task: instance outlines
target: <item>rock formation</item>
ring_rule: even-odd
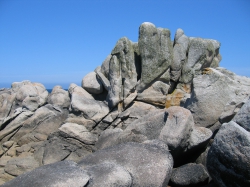
[[[170,38],[171,34],[168,29],[158,28],[152,23],[145,22],[140,25],[138,42],[132,42],[127,37],[120,38],[102,64],[83,78],[81,87],[72,82],[67,91],[56,85],[50,94],[42,84],[26,81],[13,83],[10,89],[0,89],[0,182],[1,186],[83,186],[88,187],[111,186],[138,187],[194,186],[245,187],[250,186],[250,87],[250,78],[239,76],[219,66],[221,59],[220,50],[220,42],[215,40],[190,37],[186,36],[182,29],[178,29],[172,42]]]

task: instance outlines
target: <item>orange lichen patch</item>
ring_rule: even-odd
[[[202,74],[210,74],[214,71],[210,68],[205,68],[202,70]]]
[[[184,92],[179,89],[176,89],[172,94],[168,94],[166,99],[165,108],[168,108],[172,106],[180,106],[180,102],[184,96]]]
[[[182,84],[182,85],[181,89],[185,92],[187,93],[191,93],[191,84]]]

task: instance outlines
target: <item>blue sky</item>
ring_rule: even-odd
[[[141,23],[146,22],[153,22],[156,26],[170,29],[172,40],[177,29],[182,28],[187,36],[190,36],[215,39],[221,42],[220,52],[222,56],[222,60],[220,66],[224,67],[238,74],[250,77],[250,0],[244,0],[127,0],[18,0],[0,0],[0,87],[10,87],[12,82],[26,80],[43,83],[48,88],[52,88],[56,85],[62,85],[65,89],[72,83],[80,84],[83,77],[100,65],[113,48],[119,38],[125,36],[135,42],[138,40],[138,29]]]

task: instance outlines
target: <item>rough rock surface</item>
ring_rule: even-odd
[[[91,94],[99,94],[103,92],[103,86],[101,82],[98,78],[95,72],[91,72],[87,74],[82,80],[82,87]]]
[[[170,178],[173,165],[173,160],[171,155],[166,148],[161,147],[156,145],[146,144],[141,144],[132,142],[124,144],[120,144],[115,146],[100,150],[86,157],[78,164],[84,169],[87,167],[91,166],[105,162],[113,162],[125,168],[131,175],[133,179],[132,186],[138,187],[141,186],[149,186],[154,187],[167,186],[168,182]]]
[[[2,185],[2,187],[10,187],[17,186],[21,187],[34,186],[40,187],[49,186],[59,186],[66,187],[71,186],[80,187],[85,186],[88,182],[90,178],[86,171],[83,170],[79,167],[72,161],[61,161],[63,162],[59,162],[52,164],[43,166],[36,169],[32,171],[26,173]]]
[[[171,41],[170,31],[165,28],[157,28],[154,24],[146,22],[139,27],[139,42],[133,42],[125,37],[118,40],[113,49],[100,66],[83,78],[82,87],[72,83],[66,91],[60,86],[55,86],[50,94],[42,84],[28,81],[14,82],[9,89],[0,88],[0,184],[7,182],[7,186],[129,186],[198,186],[205,185],[210,187],[216,184],[222,186],[249,186],[249,141],[249,114],[250,78],[239,76],[223,68],[218,67],[221,60],[220,49],[220,42],[215,40],[190,37],[186,36],[181,28],[176,31],[174,41]],[[207,174],[205,170],[210,172],[212,181],[207,185]],[[173,183],[168,183],[171,175]],[[80,162],[79,166],[73,162]],[[17,178],[8,183],[10,179]],[[175,168],[172,174],[173,164]]]
[[[194,88],[189,101],[186,106],[192,113],[194,118],[195,124],[202,127],[209,127],[215,124],[219,119],[224,110],[227,103],[234,103],[234,105],[240,102],[249,97],[250,91],[250,79],[245,78],[234,75],[230,76],[223,72],[218,69],[209,68],[201,75],[196,76],[193,80],[193,84]]]
[[[224,123],[215,137],[214,141],[208,153],[207,160],[207,168],[209,172],[211,177],[212,177],[216,184],[222,187],[229,187],[233,186],[242,187],[246,187],[250,185],[250,169],[249,171],[250,165],[250,133],[243,128],[234,122],[232,121],[229,123]]]
[[[190,187],[199,187],[204,185],[208,183],[209,177],[209,175],[205,169],[205,168],[203,165],[199,164],[190,163],[174,169],[173,170],[171,178],[171,184],[175,187],[175,186]]]
[[[119,165],[111,162],[104,162],[99,164],[83,168],[88,171],[86,172],[89,174],[90,178],[89,182],[87,186],[90,187],[98,187],[103,186],[107,187],[111,186],[115,186],[130,187],[132,184],[133,179],[132,178],[130,174],[126,169]]]

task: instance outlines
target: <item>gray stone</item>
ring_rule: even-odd
[[[143,93],[138,93],[136,100],[141,101],[155,105],[164,106],[165,106],[166,100],[166,96],[170,87],[170,85],[162,82],[160,81],[156,81],[149,87],[143,91],[141,92]]]
[[[178,28],[175,34],[174,44],[173,53],[173,62],[170,67],[171,67],[170,76],[171,74],[171,80],[175,81],[176,82],[178,81],[181,75],[181,71],[182,67],[185,63],[187,59],[187,53],[189,45],[189,38],[185,35],[183,30]]]
[[[55,187],[56,186],[66,187],[70,186],[81,187],[87,185],[87,184],[89,180],[90,179],[88,174],[83,170],[79,167],[78,167],[76,163],[72,161],[61,161],[63,162],[59,162],[52,164],[40,167],[32,171],[31,171],[19,176],[12,180],[2,185],[2,187],[6,187],[17,186],[21,187],[34,186],[38,187],[51,186]]]
[[[19,115],[12,121],[1,131],[0,132],[0,140],[1,140],[7,136],[15,132],[23,125],[24,121],[28,119],[29,117],[33,115],[33,112],[29,111],[25,111],[27,112],[23,112]]]
[[[246,187],[250,186],[250,169],[249,171],[250,165],[250,133],[243,128],[234,122],[232,121],[229,123],[224,123],[215,137],[215,138],[208,153],[207,160],[207,168],[211,177],[218,186],[225,187]]]
[[[11,108],[15,98],[15,94],[7,93],[3,93],[1,94],[0,95],[0,129],[2,129],[2,125],[5,119],[6,118],[7,118],[11,110]]]
[[[58,106],[64,108],[69,108],[70,104],[70,99],[68,91],[64,90],[61,86],[55,86],[50,94],[48,98],[48,103],[54,105],[54,106]]]
[[[159,136],[159,139],[166,143],[171,151],[172,154],[174,158],[177,158],[181,156],[180,154],[186,151],[188,147],[189,143],[189,139],[194,126],[194,123],[192,115],[190,111],[184,108],[176,106],[174,106],[167,109],[166,112],[168,112],[168,115],[167,120],[165,125],[162,129]]]
[[[11,175],[16,176],[20,175],[24,173],[32,170],[40,166],[39,165],[39,164],[33,157],[29,156],[30,157],[22,158],[14,158],[8,161],[5,167],[5,172],[6,172]]]
[[[102,186],[109,187],[116,187],[120,186],[125,187],[130,187],[132,184],[132,180],[133,180],[128,171],[121,166],[117,164],[110,162],[106,162],[87,167],[85,169],[89,175],[90,177],[89,184],[88,182],[88,187],[98,187]]]
[[[193,131],[192,130],[191,135],[189,141],[189,147],[187,148],[191,149],[195,149],[206,146],[208,143],[213,134],[211,130],[207,128],[202,127],[198,127],[194,126]]]
[[[121,134],[123,131],[123,130],[119,128],[114,128],[116,129],[107,129],[102,132],[99,137],[97,142],[96,143],[95,147],[98,149],[104,149],[104,148],[112,146],[120,143],[121,142],[117,141],[121,135]]]
[[[238,113],[234,116],[233,121],[234,121],[246,130],[250,132],[250,98],[242,107]]]
[[[191,187],[189,186],[195,187],[204,186],[202,185],[208,184],[209,176],[203,165],[199,164],[190,163],[174,169],[173,170],[171,178],[171,184],[174,186]]]
[[[108,79],[109,77],[109,66],[110,60],[112,56],[110,53],[110,56],[109,54],[103,62],[101,66],[101,69],[100,70],[103,75]]]
[[[97,101],[86,91],[82,88],[74,84],[71,84],[69,90],[69,91],[71,95],[71,105],[70,107],[71,111],[76,112],[81,112],[86,119],[88,119],[98,122],[109,113],[109,109],[107,105],[103,102],[101,101]]]
[[[128,38],[124,37],[119,40],[114,48],[111,53],[112,57],[109,64],[109,79],[111,87],[110,87],[107,98],[110,107],[114,107],[115,106],[121,101],[125,99],[135,87],[137,82],[137,74],[135,64],[134,52],[132,43]]]
[[[91,72],[87,74],[82,80],[82,87],[91,94],[99,94],[103,92],[103,88],[102,83],[97,77],[97,76],[95,72]]]
[[[209,127],[217,122],[224,111],[225,107],[228,103],[233,103],[237,104],[243,101],[247,98],[249,98],[250,92],[250,79],[234,75],[228,76],[228,73],[224,73],[221,71],[211,68],[207,68],[205,72],[201,75],[196,76],[193,80],[193,86],[194,88],[191,95],[189,102],[187,102],[186,107],[193,113],[194,121],[197,126],[205,127]]]
[[[141,71],[141,78],[139,84],[138,84],[136,89],[140,92],[146,87],[151,84],[151,82],[155,80],[156,78],[160,76],[167,70],[173,59],[173,54],[172,50],[173,50],[170,38],[170,31],[167,29],[157,29],[154,24],[147,22],[143,22],[145,23],[142,23],[139,29],[139,39],[138,44],[140,52],[142,68]]]
[[[43,106],[36,110],[34,114],[32,116],[28,116],[25,121],[21,124],[21,126],[15,134],[11,139],[12,140],[18,142],[18,145],[21,146],[30,142],[36,142],[47,139],[48,135],[51,133],[55,132],[66,118],[68,114],[68,110],[59,110],[48,103],[47,105]],[[18,117],[24,113],[25,112],[21,113]]]
[[[93,120],[89,119],[86,119],[85,117],[73,114],[74,113],[71,113],[67,116],[69,117],[65,120],[66,124],[67,122],[70,123],[75,123],[79,125],[83,125],[84,126],[90,131],[96,126],[96,124]]]
[[[95,70],[96,73],[99,80],[102,82],[103,86],[106,90],[107,91],[109,91],[110,87],[110,83],[107,77],[105,77],[105,75],[101,72],[101,68],[99,65]]]
[[[125,144],[121,144],[111,147],[104,149],[99,150],[92,154],[84,158],[79,164],[83,168],[84,168],[105,162],[113,162],[125,168],[131,175],[133,179],[132,187],[136,187],[145,186],[156,187],[167,186],[169,180],[171,175],[173,164],[173,160],[171,155],[168,151],[161,146],[146,144],[142,144],[131,142]]]
[[[76,139],[84,143],[85,144],[91,144],[94,145],[98,138],[97,135],[95,135],[87,130],[85,126],[79,125],[75,123],[64,123],[59,129],[59,131],[61,131],[69,135],[69,137],[75,138]]]
[[[149,140],[156,139],[159,137],[160,133],[166,122],[168,117],[168,113],[164,110],[160,110],[158,109],[148,113],[147,115],[141,118],[136,120],[127,127],[124,132],[126,133],[127,132],[130,134],[141,134],[145,136]]]

